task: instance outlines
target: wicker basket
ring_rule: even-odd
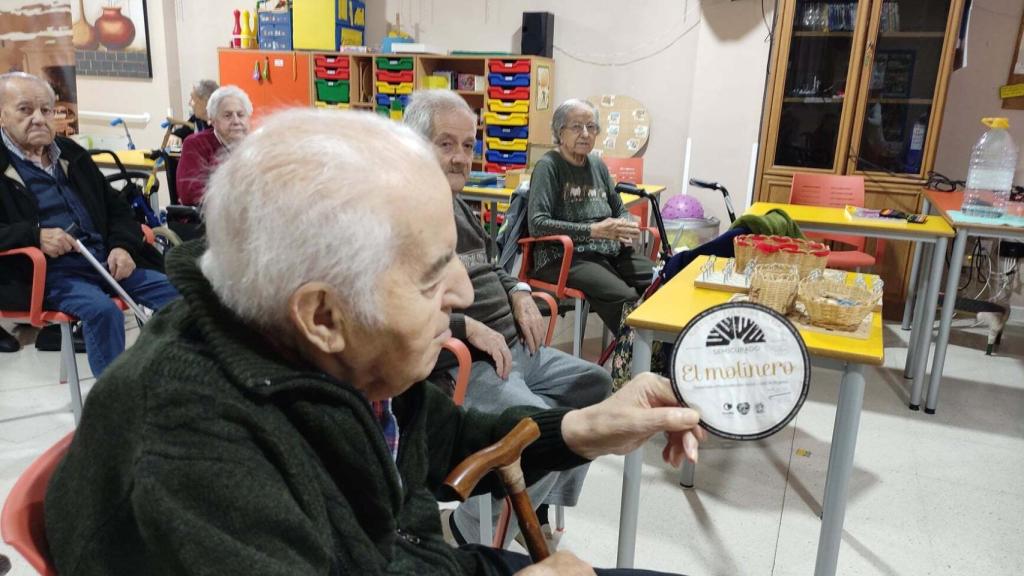
[[[774,263],[792,265],[797,267],[800,278],[806,278],[812,271],[825,268],[830,250],[823,244],[807,240],[778,236],[750,235],[742,235],[734,238],[735,269],[742,272],[750,261],[755,261],[759,264]]]
[[[798,299],[804,307],[811,324],[828,328],[849,331],[857,330],[864,318],[871,313],[879,297],[869,290],[822,276],[817,276],[800,281],[798,292]]]
[[[749,297],[752,302],[764,305],[784,315],[789,311],[795,300],[799,283],[798,269],[793,265],[774,263],[758,264],[752,273],[749,291]]]

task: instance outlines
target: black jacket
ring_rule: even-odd
[[[57,137],[56,142],[61,151],[61,164],[74,190],[78,195],[109,250],[120,247],[131,255],[137,266],[162,270],[162,257],[156,249],[145,242],[140,225],[135,219],[126,201],[111,188],[87,151],[70,139]],[[0,140],[0,251],[29,246],[40,247],[40,232],[37,199],[25,186],[12,163],[8,148]],[[31,284],[31,267],[26,257],[1,257],[0,262],[0,309],[28,309]]]
[[[222,306],[197,265],[203,247],[195,241],[173,249],[168,258],[168,277],[183,296],[157,313],[135,343],[111,365],[89,395],[71,447],[49,484],[44,507],[47,539],[58,573],[67,576],[223,574],[227,575],[493,575],[477,550],[454,550],[443,541],[435,496],[446,474],[467,455],[505,435],[523,416],[537,420],[542,436],[524,451],[523,466],[529,481],[551,469],[564,469],[586,462],[566,448],[560,432],[565,409],[512,408],[497,416],[459,408],[433,384],[419,383],[393,400],[401,434],[397,462],[393,460],[367,400],[353,387],[307,367],[287,362],[259,335]]]

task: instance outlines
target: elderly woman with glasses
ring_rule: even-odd
[[[530,182],[529,207],[529,230],[531,236],[567,235],[573,240],[574,249],[567,285],[582,291],[593,309],[612,332],[617,334],[623,305],[636,301],[651,281],[653,262],[634,252],[631,242],[640,235],[638,225],[627,218],[627,212],[617,193],[607,167],[598,155],[592,153],[600,128],[598,112],[591,102],[571,98],[561,104],[553,113],[552,130],[557,149],[548,152],[536,163]],[[562,244],[553,242],[538,244],[535,250],[533,276],[552,283],[557,282],[563,257]]]
[[[248,134],[253,107],[248,95],[237,86],[229,85],[217,89],[211,94],[207,103],[207,115],[213,129],[195,133],[187,137],[183,143],[180,161],[176,171],[176,188],[181,204],[196,206],[200,204],[204,194],[208,177],[224,156]]]

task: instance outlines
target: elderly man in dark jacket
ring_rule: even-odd
[[[577,465],[602,454],[630,452],[659,431],[669,432],[664,457],[676,463],[696,456],[698,413],[678,406],[666,379],[643,374],[606,401],[580,410],[515,407],[495,416],[455,407],[439,388],[425,382],[449,333],[449,312],[472,304],[472,287],[456,252],[456,233],[448,185],[425,142],[402,125],[366,113],[292,110],[267,118],[211,176],[205,202],[207,238],[175,249],[168,258],[168,272],[183,297],[155,316],[122,361],[114,365],[89,395],[75,439],[50,483],[45,504],[47,540],[59,574],[69,576],[120,574],[405,575],[508,574],[525,567],[523,574],[586,574],[591,569],[566,551],[530,568],[520,555],[479,546],[454,549],[443,541],[435,497],[446,473],[468,455],[502,437],[525,416],[537,422],[542,436],[524,452],[523,465],[528,478]]]
[[[54,108],[55,94],[47,82],[28,74],[17,72],[0,74],[0,250],[29,246],[39,247],[47,257],[45,306],[81,318],[87,353],[93,376],[98,376],[125,348],[123,313],[110,301],[110,288],[82,255],[75,251],[75,239],[64,230],[75,224],[85,247],[100,261],[106,263],[110,273],[132,297],[151,309],[158,309],[178,295],[158,269],[162,265],[159,253],[145,243],[140,226],[133,218],[127,204],[114,193],[87,152],[68,138],[55,138]],[[27,310],[31,284],[31,268],[26,258],[8,257],[0,259],[0,308]]]

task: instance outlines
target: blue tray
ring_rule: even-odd
[[[525,87],[530,85],[530,74],[528,73],[506,75],[493,73],[488,75],[488,81],[491,86],[506,87]]]
[[[519,139],[528,138],[528,126],[502,126],[492,125],[487,127],[487,136],[509,140],[514,139]]]

